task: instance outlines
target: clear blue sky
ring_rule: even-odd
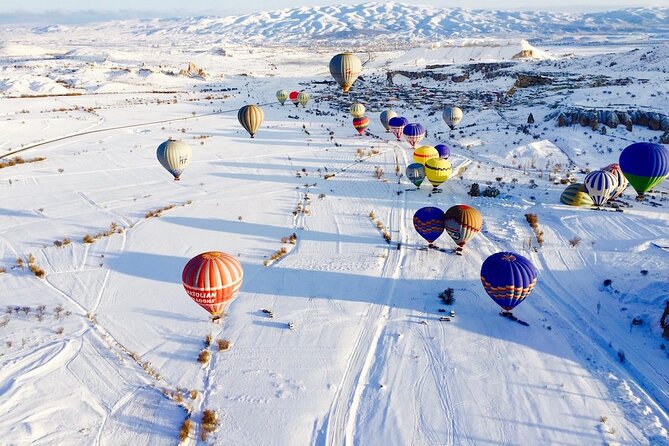
[[[94,2],[87,0],[0,0],[0,22],[10,22],[31,17],[57,22],[65,16],[70,21],[86,21],[97,18],[166,17],[197,15],[232,15],[302,6],[337,4],[351,4],[362,3],[362,0],[246,0],[242,1],[224,0],[118,0],[111,1],[101,0]],[[430,5],[445,7],[456,7],[490,9],[574,11],[579,12],[641,6],[656,6],[669,7],[669,0],[530,0],[398,0],[403,3]]]

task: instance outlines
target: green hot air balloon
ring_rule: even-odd
[[[189,165],[192,155],[192,151],[189,145],[180,140],[167,139],[168,140],[159,145],[157,151],[157,157],[161,165],[174,176],[174,180],[176,181],[180,180],[180,176],[185,169]]]
[[[621,153],[619,159],[619,165],[629,182],[637,192],[639,199],[648,191],[663,181],[669,173],[669,150],[663,145],[643,142],[641,143],[635,143],[625,148]]]
[[[310,98],[310,94],[309,93],[305,91],[300,91],[297,98],[299,104],[304,108],[308,102]]]
[[[347,93],[359,75],[362,70],[362,64],[359,58],[350,52],[345,52],[334,56],[329,63],[329,69],[332,76],[342,88],[343,92]]]
[[[589,207],[594,206],[594,203],[587,191],[584,184],[580,183],[576,183],[570,185],[565,188],[560,197],[560,201],[564,204],[572,206],[585,207]]]
[[[276,93],[276,97],[277,99],[280,103],[283,106],[289,95],[287,91],[285,90],[278,90]]]
[[[241,108],[238,112],[238,121],[250,135],[253,139],[257,130],[261,124],[264,118],[264,114],[262,110],[259,106],[255,105],[246,105]]]

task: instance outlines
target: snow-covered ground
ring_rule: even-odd
[[[417,191],[400,174],[412,160],[410,147],[385,133],[375,112],[368,112],[370,136],[357,137],[335,86],[311,83],[329,80],[327,63],[336,50],[240,46],[164,33],[147,45],[108,35],[108,26],[3,36],[7,44],[0,49],[0,154],[46,159],[0,169],[0,269],[0,396],[0,443],[14,445],[174,445],[188,410],[197,425],[205,408],[217,411],[221,424],[204,442],[192,434],[189,443],[256,445],[463,445],[669,445],[669,356],[657,322],[669,293],[669,205],[666,182],[645,202],[636,202],[631,187],[623,194],[623,213],[567,207],[559,201],[568,169],[581,181],[581,170],[617,162],[619,152],[631,142],[658,138],[661,133],[636,127],[631,134],[621,126],[604,134],[582,126],[562,128],[542,118],[561,106],[641,107],[666,112],[666,47],[615,55],[549,56],[538,48],[539,60],[522,60],[494,80],[475,73],[463,82],[396,79],[395,109],[429,128],[425,143],[451,145],[455,176],[441,186],[443,193],[431,194],[427,184]],[[387,69],[419,70],[440,59],[460,74],[471,60],[507,62],[528,43],[501,42],[371,53],[362,78],[351,92],[351,100],[382,94],[374,82],[385,83]],[[217,325],[184,293],[180,274],[189,258],[209,249],[235,254],[244,267],[244,283],[223,324]],[[529,327],[502,318],[480,283],[480,268],[487,255],[509,249],[529,257],[539,270],[538,287],[515,312]],[[484,230],[456,257],[446,234],[436,242],[446,251],[428,250],[411,223],[414,212],[425,205],[446,209],[459,202],[477,207],[484,217]],[[570,88],[519,88],[511,100],[487,107],[474,92],[510,90],[519,71],[585,78],[606,74],[612,79],[632,78],[625,86],[575,84]],[[436,110],[412,108],[404,96],[419,88],[444,90],[474,99],[460,104],[466,115],[458,130],[450,133]],[[193,161],[177,183],[156,161],[156,147],[169,137],[184,139],[193,148]],[[237,123],[236,109],[247,103],[261,103],[266,117],[254,140]],[[305,109],[275,103],[275,90],[311,90],[312,100]],[[207,335],[233,342],[229,352],[210,347],[211,360],[204,366],[196,362]],[[473,182],[497,187],[502,193],[494,199],[467,195]],[[539,247],[524,216],[536,213],[545,242]],[[206,77],[177,76],[191,62],[205,70]],[[437,296],[446,288],[454,289],[455,305],[444,307]],[[108,231],[112,223],[117,232],[86,245],[82,237]],[[283,246],[289,254],[266,267],[264,261]],[[27,267],[30,255],[46,276],[37,278]],[[457,311],[451,321],[441,322],[439,308]],[[369,213],[392,234],[388,245]],[[536,123],[520,131],[531,111]],[[146,214],[173,204],[157,218]],[[296,233],[295,246],[280,240]],[[615,68],[601,72],[615,58]]]

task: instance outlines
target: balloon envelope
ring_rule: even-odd
[[[587,174],[584,180],[584,185],[595,206],[600,206],[606,202],[614,192],[618,185],[617,181],[614,175],[610,172],[599,170],[597,171],[593,171]]]
[[[200,254],[192,258],[185,266],[182,273],[182,283],[188,295],[199,305],[211,314],[215,319],[220,317],[228,305],[235,299],[243,280],[243,268],[237,259],[229,254],[217,251],[213,251]]]
[[[413,223],[416,230],[423,238],[431,244],[438,239],[444,230],[444,222],[443,218],[444,214],[441,209],[434,207],[424,207],[416,211],[413,218]]]
[[[359,135],[363,135],[362,134],[368,126],[369,124],[369,120],[368,118],[363,116],[363,117],[353,119],[353,124],[354,128],[358,131]]]
[[[629,185],[629,181],[628,181],[618,163],[614,163],[609,165],[601,170],[607,171],[613,174],[616,178],[618,185],[612,194],[609,200],[614,200],[621,196],[624,191]]]
[[[574,206],[585,206],[589,207],[594,205],[594,204],[583,183],[575,183],[567,186],[561,195],[560,200],[563,204]]]
[[[397,139],[397,141],[400,141],[402,136],[404,127],[408,124],[408,119],[401,117],[394,117],[389,120],[389,125],[390,129],[393,134]]]
[[[452,129],[460,123],[464,116],[462,110],[458,107],[446,107],[443,111],[442,116],[447,125]]]
[[[434,146],[437,150],[440,158],[447,159],[450,157],[450,148],[447,146],[443,144],[439,144]]]
[[[358,117],[363,117],[366,110],[364,105],[360,103],[355,103],[351,105],[350,109],[350,113],[353,117],[360,118]]]
[[[256,132],[259,127],[263,121],[264,117],[263,110],[259,106],[255,105],[246,105],[241,108],[238,112],[238,121],[246,131],[250,134],[251,138],[254,138]]]
[[[450,161],[437,157],[426,159],[425,166],[425,173],[427,178],[435,189],[444,182],[449,179],[452,173],[452,167]]]
[[[445,230],[458,246],[462,247],[477,234],[481,231],[483,224],[483,220],[479,211],[472,207],[465,205],[455,205],[447,210],[444,215],[444,222]]]
[[[386,130],[386,131],[390,131],[390,127],[389,123],[390,119],[391,119],[398,116],[396,112],[393,110],[384,110],[380,115],[380,120],[383,126]]]
[[[411,147],[415,147],[425,136],[426,132],[425,128],[421,124],[415,123],[411,123],[406,125],[403,129],[403,134],[405,138],[409,143]]]
[[[189,145],[182,141],[179,141],[170,139],[158,145],[157,152],[157,157],[161,165],[169,172],[173,175],[175,180],[179,180],[181,175],[190,162],[192,155],[192,151]]]
[[[297,106],[299,105],[299,99],[298,101],[299,92],[297,91],[293,91],[289,93],[289,98],[294,105]]]
[[[301,91],[298,95],[297,99],[299,104],[305,107],[308,102],[310,98],[310,94],[309,93],[305,91]]]
[[[425,169],[422,163],[412,163],[407,166],[406,171],[406,176],[416,187],[420,187],[420,186],[425,178]]]
[[[627,147],[621,152],[619,160],[619,165],[628,181],[640,196],[660,183],[666,178],[669,173],[669,150],[664,146],[659,144],[645,143],[635,143]]]
[[[350,52],[345,52],[334,56],[329,63],[329,69],[332,76],[342,88],[343,92],[347,93],[359,75],[362,70],[362,64],[359,58]]]
[[[285,101],[287,100],[289,95],[287,91],[285,90],[278,90],[276,93],[276,97],[278,101],[279,101],[281,105],[284,105]]]
[[[481,270],[481,281],[486,292],[496,303],[506,311],[510,311],[524,300],[533,290],[537,282],[537,271],[533,264],[526,258],[516,253],[508,252],[500,252],[491,255],[484,261]]]
[[[425,165],[426,161],[432,158],[438,158],[438,152],[434,147],[430,146],[420,146],[414,150],[413,154],[413,158],[414,162],[419,163]]]

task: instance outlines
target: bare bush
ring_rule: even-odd
[[[376,179],[380,179],[382,178],[384,174],[384,170],[379,166],[375,166],[374,175],[374,176]]]
[[[208,363],[212,354],[206,349],[201,351],[200,352],[197,359],[198,363],[204,365]]]
[[[573,238],[569,240],[569,243],[571,247],[578,247],[580,244],[582,240],[579,236],[574,236]]]
[[[179,438],[181,443],[182,443],[187,440],[190,436],[194,424],[190,418],[186,418],[188,419],[185,419],[181,426],[179,433]]]
[[[229,340],[221,339],[220,338],[217,342],[218,351],[226,351],[230,349],[232,344]]]
[[[218,426],[218,417],[215,411],[210,409],[205,409],[203,412],[201,426],[201,438],[203,441],[206,440],[208,434],[215,432]]]

